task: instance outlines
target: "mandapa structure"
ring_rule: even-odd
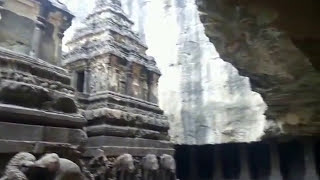
[[[88,141],[85,155],[88,159],[94,157],[98,151],[103,150],[105,154],[112,164],[116,157],[126,154],[134,157],[135,161],[142,163],[141,158],[149,154],[159,157],[164,154],[173,155],[174,150],[168,134],[169,125],[167,117],[163,115],[163,111],[158,107],[158,80],[161,74],[153,58],[146,55],[147,47],[131,29],[133,22],[124,14],[119,0],[97,0],[96,5],[92,13],[88,15],[85,21],[85,26],[77,30],[76,34],[71,41],[66,44],[69,48],[69,52],[64,55],[63,66],[72,72],[73,76],[73,86],[76,87],[76,96],[85,117],[88,122],[87,127]],[[122,172],[121,175],[126,176],[130,172]]]
[[[73,152],[75,148],[87,139],[87,134],[81,129],[85,126],[86,122],[83,116],[79,113],[78,108],[74,95],[74,90],[71,86],[71,78],[66,70],[56,66],[60,63],[61,49],[61,41],[65,30],[70,26],[73,15],[61,4],[55,1],[45,0],[0,0],[0,7],[0,88],[0,145],[1,169],[3,169],[4,162],[13,154],[21,151],[32,152],[37,154],[41,154],[47,151],[55,151],[61,153]]]

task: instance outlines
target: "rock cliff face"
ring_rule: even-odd
[[[250,77],[253,89],[262,95],[268,106],[267,117],[272,125],[266,135],[274,136],[279,133],[287,135],[319,135],[319,127],[320,81],[320,74],[316,70],[319,66],[319,51],[320,37],[319,33],[320,27],[318,23],[314,23],[313,18],[319,16],[319,2],[311,1],[300,2],[282,1],[258,1],[252,0],[244,1],[240,0],[236,2],[232,0],[228,1],[216,0],[196,0],[201,12],[201,19],[205,26],[207,35],[215,46],[223,59],[233,64],[239,70],[241,74]]]
[[[171,135],[173,142],[181,144],[205,144],[259,140],[264,134],[264,130],[266,123],[264,114],[266,106],[260,95],[252,91],[248,79],[239,75],[237,70],[230,64],[220,59],[219,55],[216,51],[214,46],[205,35],[204,27],[200,20],[195,0],[159,0],[155,1],[137,0],[122,0],[122,4],[125,11],[135,23],[134,30],[139,32],[140,36],[145,39],[146,43],[149,47],[148,54],[154,56],[163,75],[160,80],[159,87],[159,93],[160,105],[165,111],[171,121]],[[68,5],[72,4],[72,1],[67,1]]]

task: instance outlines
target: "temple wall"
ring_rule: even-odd
[[[23,16],[32,20],[35,21],[40,10],[40,7],[38,2],[37,1],[29,0],[8,0],[10,1],[5,1],[4,5],[4,9],[5,8],[19,15],[19,16]]]
[[[0,46],[7,48],[11,50],[25,54],[29,53],[31,49],[31,44],[33,31],[35,27],[35,23],[30,19],[12,12],[5,10],[0,10],[1,11],[1,15],[2,17],[0,21]]]
[[[54,36],[56,36],[56,34],[54,34],[54,30],[55,28],[53,24],[49,23],[48,23],[45,28],[45,30],[41,38],[40,49],[39,58],[44,60],[52,64],[58,65],[58,61],[60,60],[56,60],[55,53],[55,46],[56,42],[54,40]]]

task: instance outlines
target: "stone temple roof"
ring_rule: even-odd
[[[69,14],[73,16],[73,15],[69,9],[68,9],[66,5],[62,3],[58,0],[48,0],[52,5],[53,6]]]
[[[70,51],[64,55],[65,64],[72,63],[79,60],[90,59],[106,54],[112,54],[128,61],[137,63],[158,74],[162,74],[159,70],[153,57],[147,56],[145,52],[147,47],[143,41],[132,31],[131,27],[133,23],[121,9],[121,4],[119,0],[96,0],[96,6],[93,10],[93,12],[88,15],[84,24],[85,26],[78,29],[72,40],[67,43],[67,46],[71,47]]]

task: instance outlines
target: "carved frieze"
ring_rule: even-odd
[[[147,154],[143,157],[139,156],[133,156],[127,153],[117,156],[108,156],[108,152],[99,149],[94,157],[90,160],[88,165],[91,172],[95,176],[95,180],[107,179],[108,180],[176,180],[175,173],[175,162],[174,158],[170,155],[164,154],[159,157],[153,154]]]

